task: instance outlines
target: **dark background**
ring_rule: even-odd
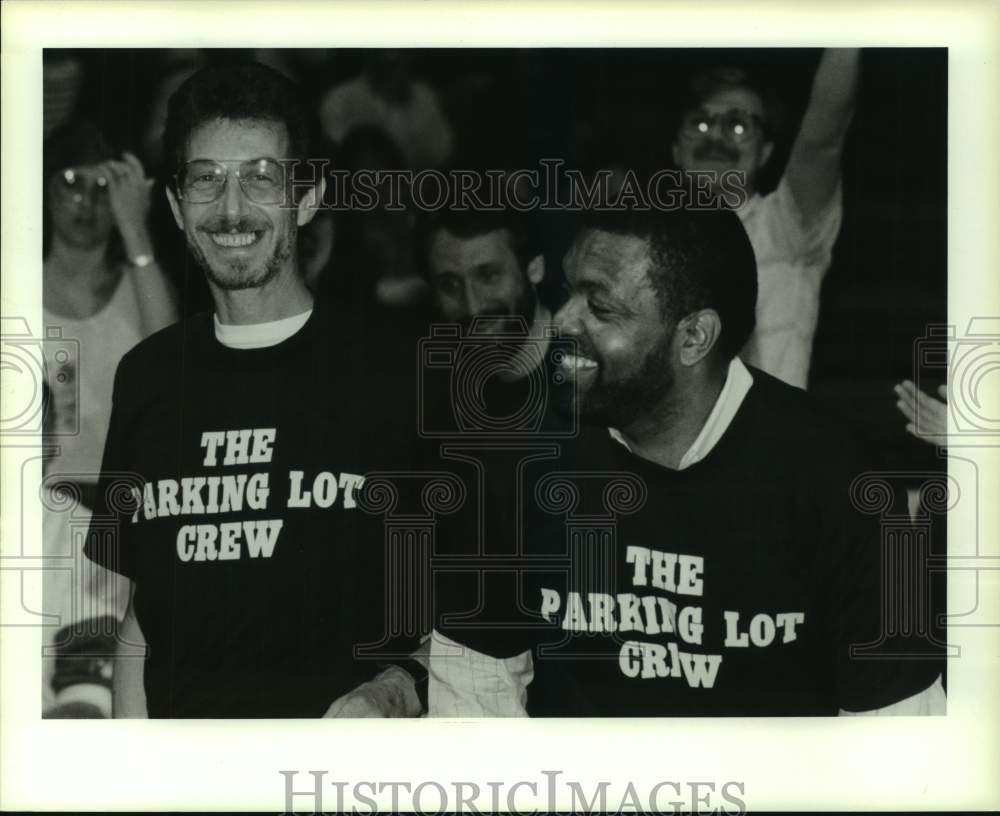
[[[907,436],[891,385],[914,375],[914,344],[930,324],[946,321],[947,49],[865,49],[863,56],[859,96],[843,159],[844,221],[822,294],[820,320],[814,348],[810,389],[846,419],[865,428],[881,466],[919,468],[938,461],[933,448]],[[746,64],[770,82],[786,105],[793,135],[805,104],[820,52],[816,49],[422,49],[409,52],[413,74],[436,88],[454,131],[456,160],[487,162],[496,167],[535,166],[540,157],[564,157],[569,167],[595,167],[614,160],[647,166],[669,166],[672,122],[680,89],[689,70],[708,63]],[[155,50],[104,49],[71,51],[84,66],[79,107],[121,143],[138,151],[156,86],[171,64],[192,52]],[[325,89],[359,74],[368,51],[355,49],[274,52],[295,71],[307,100],[316,100]],[[184,296],[186,312],[207,305],[203,282],[186,255],[180,233],[161,232],[158,254],[175,259],[168,270]],[[775,185],[791,143],[784,139],[762,183],[764,193]],[[210,61],[229,61],[255,56],[251,51],[226,49],[199,53]],[[560,230],[549,230],[551,256],[557,256]],[[45,61],[58,60],[68,53],[48,49]],[[160,203],[155,217],[162,221],[166,208]]]

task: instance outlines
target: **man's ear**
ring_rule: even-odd
[[[180,230],[184,231],[184,224],[179,203],[173,190],[168,183],[165,188],[166,196],[176,224]]]
[[[314,218],[318,208],[324,197],[326,185],[325,178],[321,177],[318,184],[310,188],[298,203],[297,212],[297,223],[300,227],[306,225]]]
[[[545,260],[543,254],[539,254],[528,263],[527,270],[527,276],[529,280],[533,285],[537,286],[544,280],[545,274]]]
[[[758,166],[762,167],[766,166],[772,154],[775,145],[773,141],[766,141],[761,144],[758,150],[758,155],[759,159]]]
[[[679,149],[677,141],[673,141],[671,148],[671,152],[673,163],[675,167],[679,167]]]
[[[717,343],[722,329],[721,319],[715,309],[702,309],[687,316],[680,321],[677,328],[677,336],[680,348],[679,353],[680,363],[685,366],[694,366],[706,357]]]

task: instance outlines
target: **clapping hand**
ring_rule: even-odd
[[[938,386],[937,392],[942,399],[931,397],[918,389],[912,381],[905,380],[895,386],[894,390],[898,397],[897,408],[908,420],[906,431],[928,444],[947,446],[948,415],[947,400],[947,385]],[[917,425],[917,416],[919,415],[919,429]]]

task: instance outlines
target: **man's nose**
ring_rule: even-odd
[[[556,313],[552,319],[560,335],[565,336],[577,336],[582,333],[582,329],[580,317],[580,306],[577,298],[571,297]]]
[[[75,203],[87,213],[95,207],[103,190],[95,183],[83,186],[80,191],[75,197]]]
[[[239,180],[234,172],[229,172],[227,178],[222,198],[222,205],[225,215],[230,218],[235,218],[243,215],[246,211],[246,199]]]
[[[487,302],[487,298],[485,293],[474,282],[467,285],[465,289],[464,299],[466,312],[469,317],[476,317],[484,312]]]

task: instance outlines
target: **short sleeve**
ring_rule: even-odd
[[[818,266],[824,273],[842,224],[842,183],[839,178],[832,194],[827,202],[814,216],[807,220],[796,202],[790,187],[783,176],[772,195],[773,222],[769,227],[781,236],[790,253],[802,258],[804,267]]]
[[[136,564],[130,535],[134,516],[138,512],[142,490],[142,481],[135,469],[130,440],[130,424],[126,400],[127,378],[123,373],[125,363],[125,357],[116,370],[110,419],[92,516],[84,549],[85,555],[92,561],[116,573],[136,580]]]

